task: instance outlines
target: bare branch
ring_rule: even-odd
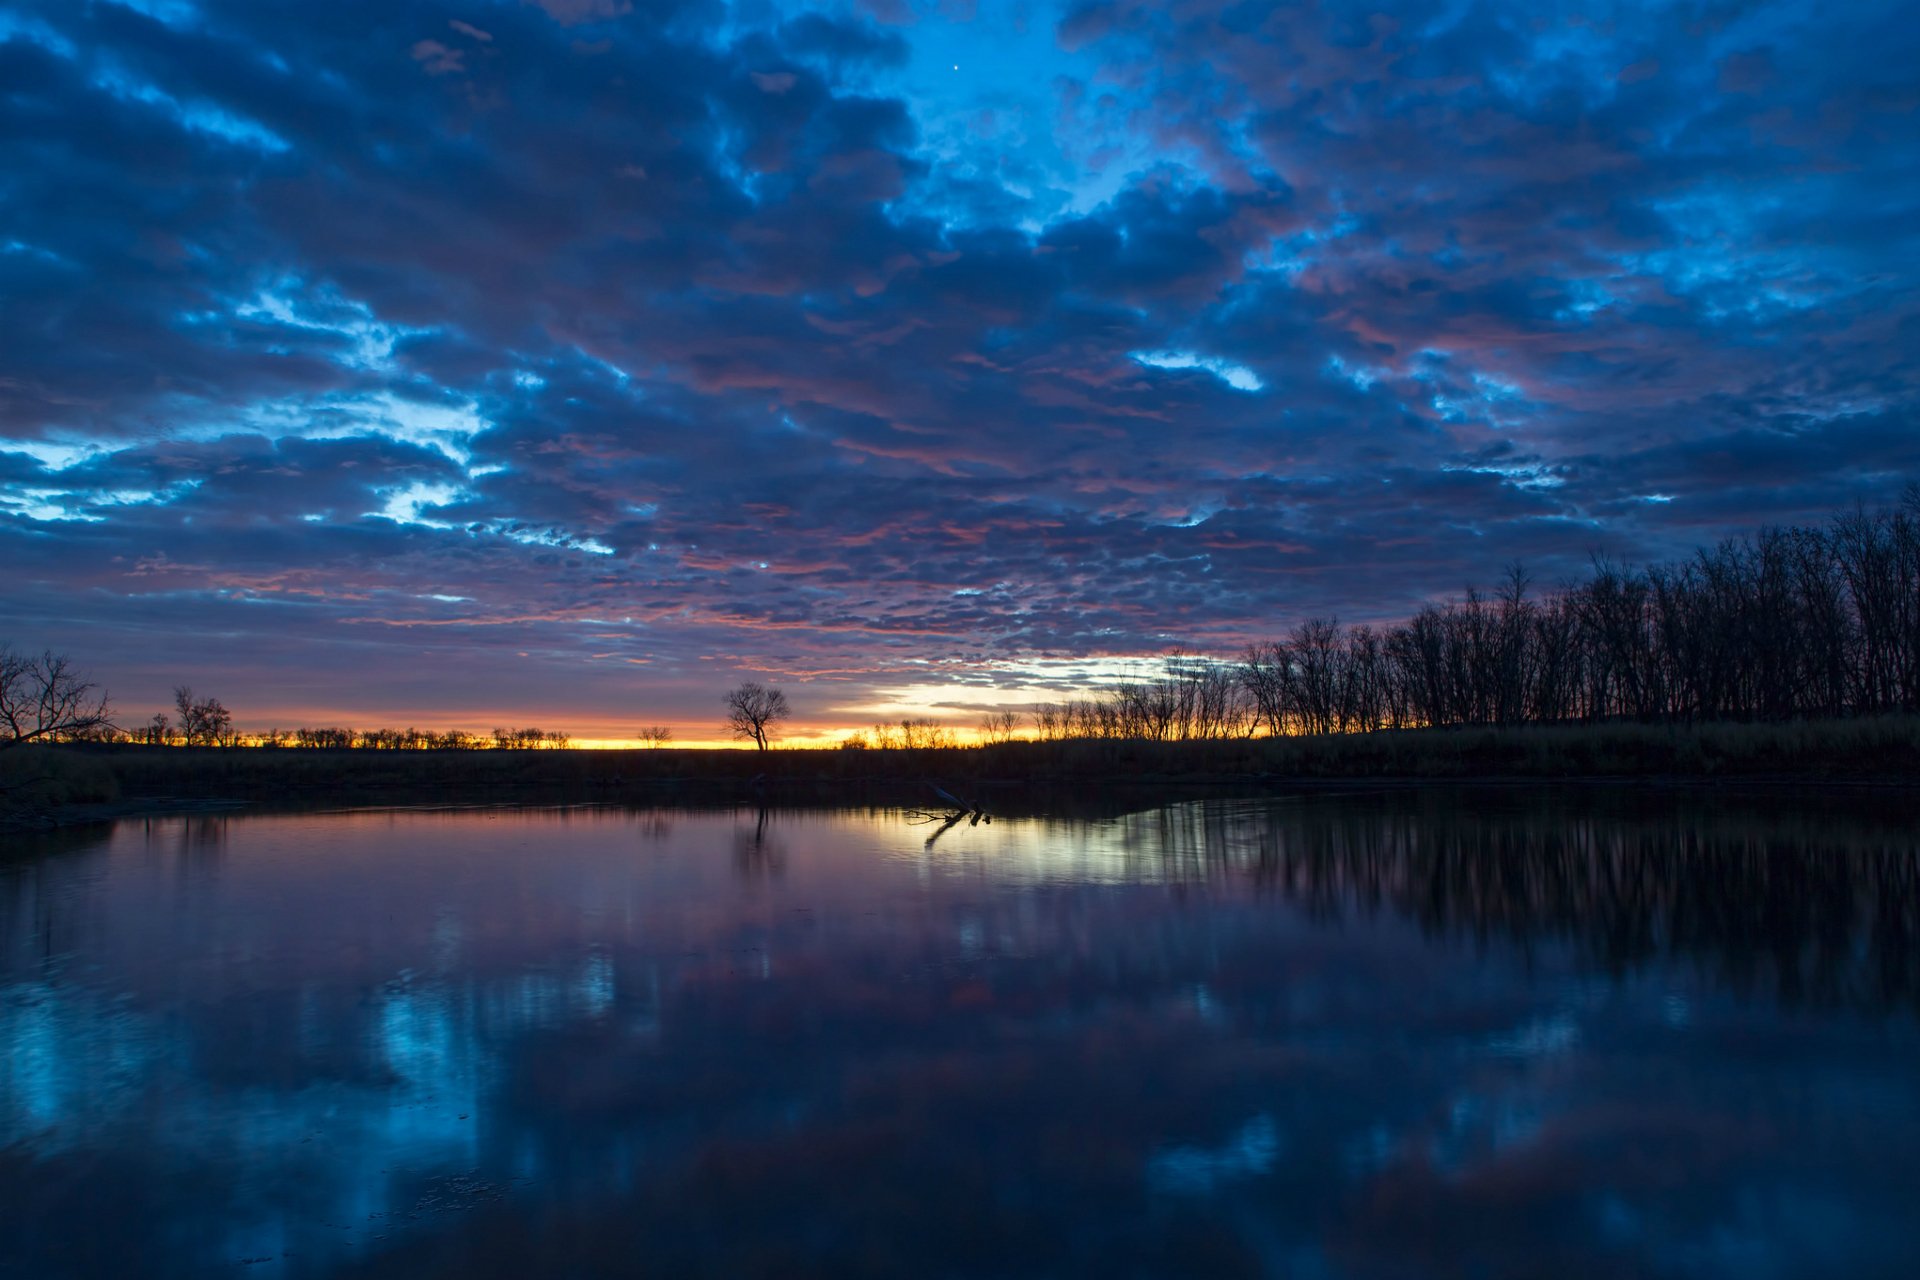
[[[726,726],[733,736],[752,740],[758,749],[764,751],[768,749],[774,728],[789,717],[790,709],[783,691],[776,687],[769,688],[749,680],[727,692],[723,701],[727,711]]]
[[[0,646],[0,751],[37,741],[68,741],[93,735],[112,728],[109,700],[105,691],[74,668],[65,656],[46,651],[37,658],[15,651],[9,646]]]

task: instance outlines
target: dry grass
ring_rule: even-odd
[[[110,802],[118,798],[119,789],[115,774],[107,761],[73,751],[45,746],[28,746],[0,752],[0,818],[15,818],[50,812],[72,805]]]
[[[1203,784],[1300,780],[1377,779],[1778,778],[1806,781],[1920,781],[1920,717],[1877,717],[1847,720],[1670,727],[1627,724],[1393,731],[1323,737],[1181,742],[1122,740],[1014,743],[912,750],[836,750],[426,751],[102,747],[40,753],[49,758],[75,756],[48,793],[75,794],[114,778],[127,796],[289,796],[345,803],[443,795],[614,798],[637,792],[659,799],[704,798],[778,786],[789,799],[811,786],[830,799],[856,784],[964,781],[1084,786],[1145,781]]]

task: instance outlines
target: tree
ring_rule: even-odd
[[[1018,713],[1011,710],[987,713],[982,719],[981,728],[982,734],[989,743],[998,744],[1012,741],[1017,733],[1022,719]]]
[[[895,741],[899,747],[906,750],[940,749],[952,746],[952,733],[947,727],[932,719],[902,719],[898,724],[898,736]]]
[[[727,712],[727,727],[734,737],[751,739],[762,752],[768,749],[771,733],[775,726],[789,717],[790,710],[783,690],[763,686],[757,682],[748,681],[725,693],[724,702]]]
[[[60,740],[89,735],[111,728],[109,701],[104,690],[73,669],[66,657],[47,651],[37,658],[0,645],[0,751],[40,740]]]
[[[188,746],[215,746],[224,743],[231,732],[231,713],[215,697],[196,700],[190,687],[182,685],[175,688],[175,706],[178,713],[180,730]]]
[[[649,747],[657,749],[664,746],[673,739],[673,729],[666,725],[655,724],[641,727],[637,732],[638,739]]]

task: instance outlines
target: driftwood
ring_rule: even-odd
[[[930,850],[937,840],[964,820],[970,826],[976,826],[983,822],[991,824],[991,816],[981,805],[969,803],[937,784],[929,783],[930,790],[949,807],[945,810],[912,809],[908,811],[908,820],[912,825],[940,824],[926,839],[924,848]]]

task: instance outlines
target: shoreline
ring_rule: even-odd
[[[135,796],[113,801],[79,803],[30,812],[0,813],[0,835],[37,835],[125,821],[214,816],[268,816],[366,812],[559,808],[720,810],[761,807],[778,810],[873,808],[900,810],[946,807],[927,800],[931,781],[878,777],[838,780],[826,785],[794,779],[772,779],[769,785],[744,787],[729,779],[650,780],[621,790],[623,794],[588,794],[536,784],[483,794],[463,788],[422,788],[404,784],[324,798],[311,790],[271,791],[245,796]],[[1853,794],[1878,798],[1920,794],[1920,777],[1765,775],[1574,775],[1547,777],[1511,774],[1478,776],[1131,778],[1071,788],[1073,804],[1059,806],[1059,788],[1034,779],[981,780],[965,799],[1000,818],[1113,816],[1198,800],[1280,800],[1382,794],[1549,791],[1616,796],[1635,790],[1722,796],[1748,794],[1775,800],[1803,796],[1811,799]]]
[[[111,802],[88,802],[32,812],[0,813],[0,835],[33,835],[125,820],[235,813],[254,807],[254,801],[235,799],[153,797]]]
[[[1626,724],[1406,730],[1322,737],[1192,740],[1088,739],[920,749],[862,749],[399,750],[249,747],[193,748],[98,744],[24,748],[0,754],[0,832],[46,830],[131,816],[209,812],[254,805],[335,808],[430,802],[628,803],[640,806],[769,804],[943,807],[931,785],[998,811],[1079,811],[1123,802],[1134,808],[1202,795],[1247,796],[1383,789],[1542,786],[1850,791],[1900,794],[1920,787],[1920,716],[1890,716],[1850,720],[1677,726]]]

